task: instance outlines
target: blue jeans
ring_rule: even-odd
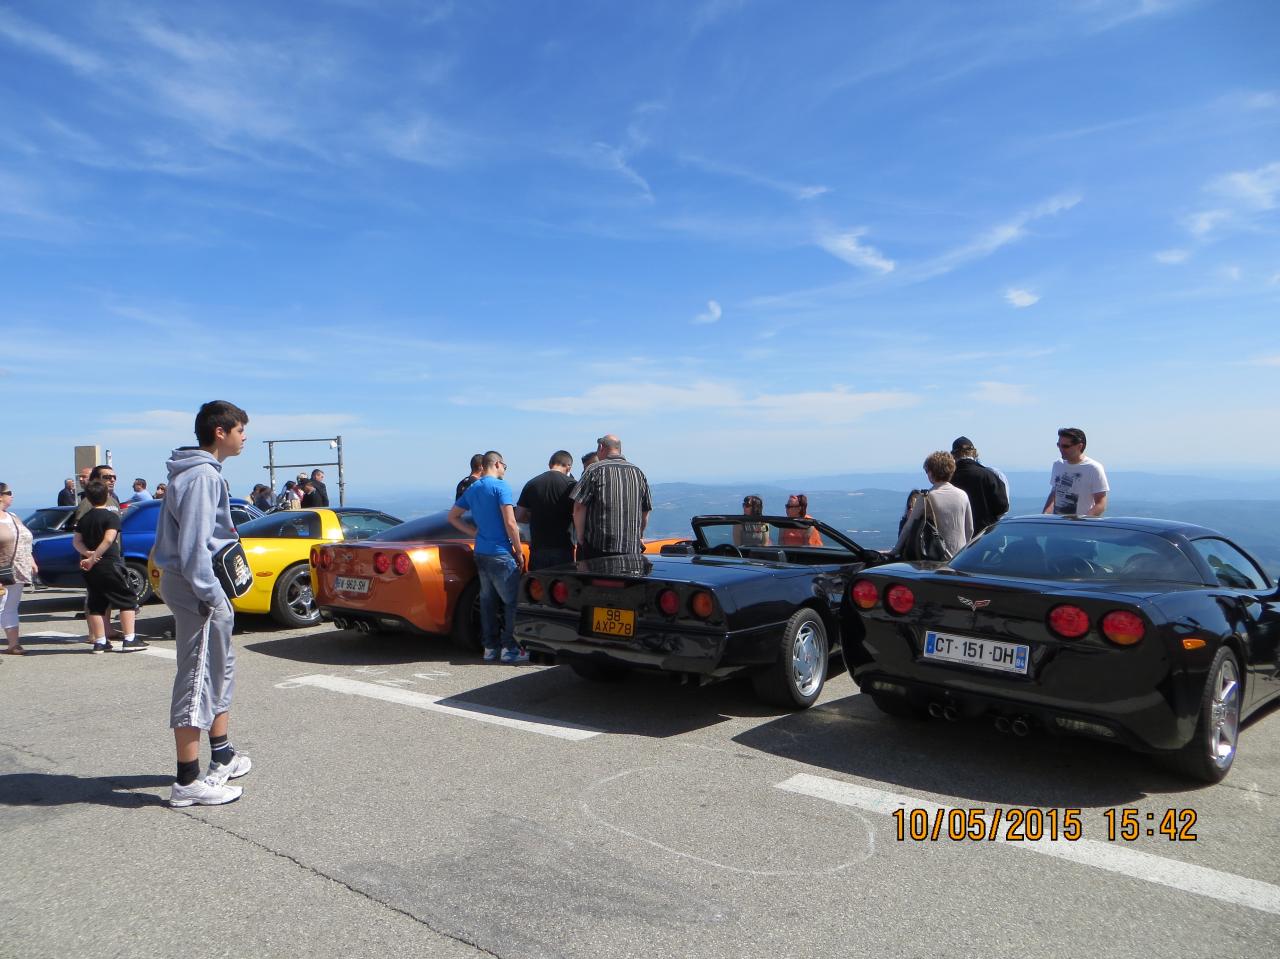
[[[514,625],[520,576],[516,561],[509,552],[495,555],[475,554],[474,557],[479,576],[480,594],[481,629],[485,650],[495,650],[500,646],[505,650],[513,650],[518,647],[514,639]],[[502,605],[501,637],[499,635],[499,600]]]

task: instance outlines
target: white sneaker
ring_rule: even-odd
[[[215,780],[220,784],[224,784],[230,779],[240,778],[248,773],[252,767],[252,762],[246,754],[237,752],[229,764],[223,764],[211,761],[205,777],[208,780]]]
[[[219,805],[233,802],[241,797],[243,790],[237,786],[229,786],[210,777],[183,786],[176,782],[172,785],[169,803],[170,807],[186,807],[194,805]]]

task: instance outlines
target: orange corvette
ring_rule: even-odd
[[[315,546],[310,555],[313,593],[322,618],[342,628],[373,632],[411,631],[448,635],[455,644],[466,649],[479,648],[479,583],[472,553],[472,541],[447,522],[447,510],[404,523],[360,542],[344,542]],[[662,545],[680,540],[665,539],[646,542],[646,552],[657,553]],[[527,537],[527,528],[522,526],[522,538]],[[528,545],[523,546],[528,561]]]

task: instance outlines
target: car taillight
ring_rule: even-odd
[[[390,559],[386,554],[378,552],[374,554],[373,563],[373,568],[375,573],[380,574],[386,573],[390,567]]]
[[[569,590],[567,584],[563,581],[557,580],[552,582],[550,589],[550,595],[553,602],[558,605],[562,605],[568,600]]]
[[[890,587],[886,593],[885,602],[889,609],[900,615],[910,612],[914,605],[914,595],[910,588],[899,583]]]
[[[545,598],[546,592],[544,585],[541,580],[534,578],[530,578],[527,583],[526,588],[526,592],[529,599],[534,602],[539,603],[543,602]]]
[[[869,609],[874,608],[878,601],[878,591],[873,582],[866,580],[859,580],[852,586],[851,595],[854,602],[860,609]]]
[[[674,616],[678,613],[680,606],[679,598],[676,592],[670,589],[662,589],[657,596],[657,603],[660,610],[664,615],[670,616]]]
[[[1076,639],[1086,634],[1090,628],[1089,616],[1083,610],[1076,606],[1068,604],[1062,604],[1052,608],[1048,615],[1048,624],[1051,630],[1061,637],[1069,639]]]
[[[333,555],[331,551],[327,550],[319,551],[319,567],[326,570],[331,568],[333,563]]]
[[[412,562],[406,554],[399,553],[394,556],[392,563],[392,568],[396,575],[406,575],[412,568]]]
[[[714,607],[713,599],[710,593],[706,591],[697,591],[692,596],[690,602],[690,608],[694,615],[702,619],[708,619],[712,614]]]
[[[1145,625],[1142,618],[1128,611],[1116,610],[1106,614],[1101,621],[1100,628],[1106,638],[1117,645],[1132,645],[1142,640],[1145,634]]]

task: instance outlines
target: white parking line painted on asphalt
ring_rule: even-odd
[[[1269,913],[1280,914],[1280,886],[1150,854],[1110,843],[1084,839],[1074,842],[1059,840],[1020,841],[1006,842],[1002,833],[995,841],[1007,847],[1026,850]],[[945,814],[955,807],[944,806],[912,796],[902,795],[818,776],[799,774],[775,785],[780,789],[883,815],[890,815],[898,808],[927,810],[931,818],[940,813]]]
[[[446,704],[447,697],[435,696],[395,687],[359,681],[337,676],[318,674],[295,678],[276,684],[276,688],[286,689],[307,686],[408,706],[567,740],[580,741],[600,735],[602,731],[572,724],[536,719],[525,714],[478,705],[459,706]]]
[[[176,651],[170,648],[151,645],[144,649],[136,651],[143,654],[166,659],[172,661],[176,661]]]

